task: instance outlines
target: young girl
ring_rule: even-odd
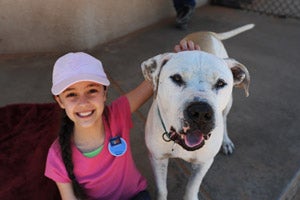
[[[151,198],[146,190],[147,186],[145,178],[140,174],[135,165],[131,153],[131,149],[129,145],[129,131],[132,126],[131,113],[135,111],[152,95],[153,91],[151,84],[144,80],[138,87],[114,101],[108,106],[105,105],[107,92],[107,88],[110,83],[103,69],[100,61],[90,55],[80,52],[75,53],[69,53],[59,58],[54,65],[53,74],[53,83],[51,91],[60,107],[65,111],[65,114],[58,139],[55,140],[49,150],[46,164],[45,175],[56,182],[63,200],[84,199],[122,200],[133,199],[146,200]],[[181,43],[175,47],[175,51],[199,49],[199,47],[190,42],[181,41]]]

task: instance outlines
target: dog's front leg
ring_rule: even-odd
[[[154,173],[157,189],[157,199],[160,200],[167,200],[167,192],[168,194],[167,187],[167,180],[168,162],[168,158],[156,158],[152,156],[150,156],[150,159]]]
[[[228,135],[227,126],[227,116],[231,108],[232,104],[232,96],[230,101],[223,112],[223,117],[224,131],[223,135],[222,150],[225,155],[232,154],[235,148],[234,144],[233,143],[229,137]]]
[[[192,164],[192,169],[193,169],[187,185],[184,197],[184,200],[198,200],[198,194],[200,187],[202,181],[205,175],[212,164],[214,159],[212,158],[213,159],[206,161],[208,162],[202,163]]]

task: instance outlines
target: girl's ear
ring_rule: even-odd
[[[57,95],[55,96],[54,97],[55,101],[57,102],[62,109],[66,109],[65,108],[59,96]]]
[[[108,90],[108,86],[103,85],[103,91],[104,103],[106,101],[107,97]]]
[[[108,93],[107,89],[108,90],[107,86],[104,90],[103,95],[104,93],[104,102],[106,102],[107,98],[107,93]]]

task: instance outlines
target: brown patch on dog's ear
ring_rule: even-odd
[[[231,69],[233,76],[234,82],[234,86],[239,88],[243,88],[245,92],[246,97],[250,96],[249,95],[250,76],[248,71],[246,67],[242,64],[235,60],[230,58],[225,58],[224,60],[227,64],[230,69]]]
[[[159,80],[159,76],[162,68],[172,56],[175,53],[166,53],[164,54],[160,54],[149,59],[145,61],[141,64],[142,71],[145,79],[151,82],[153,86],[154,93],[154,97],[156,97],[156,93],[158,86]]]

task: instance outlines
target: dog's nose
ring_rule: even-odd
[[[205,127],[207,128],[212,126],[213,124],[214,116],[212,107],[207,103],[205,102],[196,102],[191,104],[187,107],[186,112],[188,118],[199,126],[201,127]]]

